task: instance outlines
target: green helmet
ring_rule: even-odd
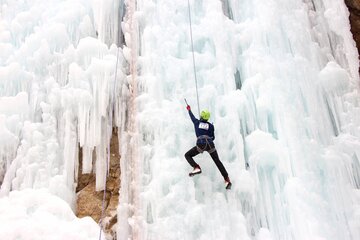
[[[200,115],[201,119],[206,120],[206,121],[210,119],[210,112],[206,109],[205,109],[201,111]]]

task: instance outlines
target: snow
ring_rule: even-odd
[[[53,195],[45,189],[28,189],[21,191],[13,191],[6,197],[0,198],[0,239],[17,239],[21,240],[48,239],[58,240],[65,239],[83,240],[98,239],[98,234],[99,230],[96,223],[89,217],[85,217],[81,219],[77,218],[67,203],[62,199]]]
[[[33,1],[2,0],[1,4],[0,35],[0,239],[98,239],[100,228],[91,218],[77,219],[74,214],[80,147],[83,155],[83,173],[96,172],[96,191],[104,188],[112,127],[118,127],[121,159],[121,186],[118,210],[117,239],[252,239],[260,240],[281,239],[305,240],[312,239],[356,239],[360,237],[360,123],[359,62],[348,19],[349,13],[342,0],[303,1],[297,0],[216,0],[190,1],[197,83],[194,78],[188,14],[188,1],[142,0],[132,1],[99,0]],[[215,128],[217,150],[233,184],[233,188],[226,192],[222,177],[207,152],[194,158],[201,165],[203,173],[192,178],[186,177],[191,169],[183,154],[195,144],[193,127],[185,108],[184,97],[198,116],[196,87],[200,98],[199,107],[209,109]]]
[[[345,92],[348,90],[349,84],[349,77],[346,71],[337,64],[334,62],[330,62],[320,71],[319,76],[320,82],[325,91],[330,92],[339,91],[341,94],[341,92]]]

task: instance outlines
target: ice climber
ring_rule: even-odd
[[[208,121],[210,117],[210,112],[206,110],[202,110],[200,116],[200,120],[197,119],[193,114],[189,105],[187,105],[187,109],[189,113],[191,119],[194,125],[197,138],[196,145],[187,152],[186,151],[185,157],[189,164],[194,168],[192,172],[189,173],[190,178],[191,177],[202,172],[200,166],[194,161],[193,157],[205,151],[209,153],[225,180],[226,189],[230,189],[232,184],[231,183],[226,170],[219,158],[214,142],[215,137],[214,132],[214,128],[213,124],[209,123]]]

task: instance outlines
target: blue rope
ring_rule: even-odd
[[[190,31],[191,42],[192,52],[193,64],[194,74],[196,89],[197,101],[199,117],[200,115],[200,107],[199,102],[198,85],[196,71],[196,66],[195,62],[194,49],[193,43],[192,26],[191,16],[190,5],[190,1],[188,0],[188,10]]]

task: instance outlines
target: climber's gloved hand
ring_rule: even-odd
[[[191,109],[190,105],[187,105],[186,108],[189,112]]]

